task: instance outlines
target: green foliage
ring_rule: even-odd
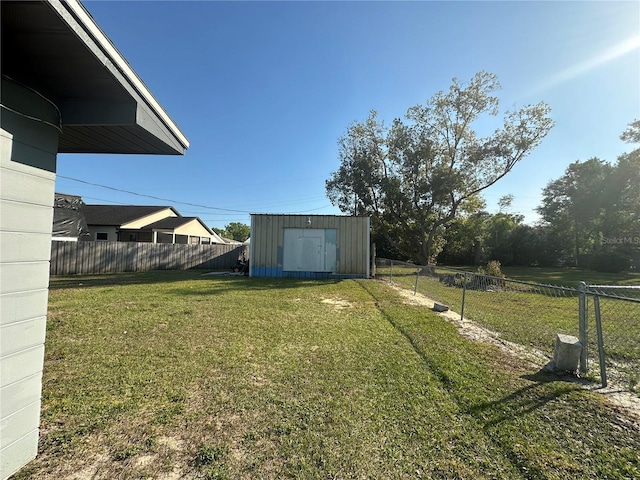
[[[573,257],[575,265],[586,266],[602,271],[618,271],[629,268],[631,258],[640,264],[640,241],[635,241],[640,235],[640,148],[620,156],[614,165],[594,157],[584,162],[577,161],[568,166],[563,176],[549,183],[543,191],[543,200],[538,210],[546,226],[564,238],[563,255]],[[640,142],[640,121],[635,120],[620,137],[627,142]]]
[[[502,212],[492,215],[485,211],[481,211],[474,214],[454,220],[447,229],[444,235],[446,243],[442,252],[438,257],[438,263],[456,265],[466,265],[483,263],[490,259],[495,259],[506,265],[529,265],[535,263],[540,246],[535,229],[523,224],[523,216]]]
[[[460,214],[474,212],[484,205],[478,194],[502,178],[542,141],[553,125],[548,106],[542,103],[505,114],[503,126],[487,137],[480,137],[471,126],[482,118],[498,115],[499,99],[493,94],[501,87],[495,75],[480,71],[465,86],[455,78],[448,92],[438,92],[424,104],[408,108],[405,122],[396,118],[389,129],[378,121],[376,112],[372,111],[366,121],[353,123],[339,140],[340,167],[326,182],[326,192],[332,203],[346,213],[371,215],[373,230],[382,234],[406,257],[426,265],[443,248],[445,228]]]
[[[444,246],[437,262],[452,265],[478,265],[490,259],[496,259],[506,266],[579,266],[600,271],[617,272],[633,267],[640,268],[640,148],[620,156],[614,165],[595,157],[583,162],[578,161],[569,165],[562,177],[550,182],[543,191],[543,201],[537,210],[543,221],[535,225],[523,225],[523,217],[509,212],[513,197],[505,194],[498,202],[499,213],[491,214],[480,209],[458,217],[449,223],[443,235]],[[631,123],[621,138],[626,141],[640,143],[640,120]]]
[[[246,241],[250,235],[250,226],[247,225],[240,222],[231,222],[225,226],[225,230],[227,234],[227,236],[237,241],[242,242]]]
[[[501,265],[500,262],[496,260],[492,260],[487,263],[486,270],[486,275],[492,276],[495,277],[503,278],[506,276],[502,273],[501,269]]]
[[[201,467],[207,465],[209,465],[222,462],[228,454],[228,447],[225,445],[217,445],[213,446],[206,444],[201,446],[196,455],[194,462],[197,467]]]
[[[201,446],[196,455],[194,462],[197,469],[203,472],[203,476],[205,480],[225,480],[229,478],[226,464],[225,462],[229,452],[228,446],[224,445],[216,445],[214,446],[207,444]]]
[[[224,229],[212,228],[212,230],[222,237],[229,238],[240,242],[244,242],[249,238],[250,234],[250,226],[247,225],[240,222],[232,222],[227,224]]]
[[[113,457],[116,461],[123,461],[135,456],[143,450],[143,447],[139,445],[126,445],[119,448],[115,450]]]
[[[573,256],[578,266],[580,254],[592,252],[605,218],[610,194],[607,190],[607,185],[612,173],[612,166],[596,157],[583,162],[574,162],[568,166],[563,176],[549,183],[543,190],[543,198],[541,206],[537,209],[543,220],[554,229],[566,233],[566,246],[564,250],[565,254]]]
[[[640,144],[640,119],[636,119],[628,125],[627,129],[623,133],[620,138],[625,142],[634,143]]]
[[[599,252],[590,257],[589,268],[599,272],[618,273],[629,270],[630,266],[630,261],[629,257],[619,253],[609,253]]]

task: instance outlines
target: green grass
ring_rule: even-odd
[[[509,341],[533,347],[552,356],[556,333],[578,336],[578,294],[570,292],[518,284],[514,282],[506,282],[503,288],[495,288],[491,291],[467,289],[465,296],[465,306],[464,315]],[[640,368],[640,303],[634,303],[602,298],[600,302],[606,355],[610,366],[613,360],[633,384],[634,373]],[[418,276],[417,291],[449,306],[454,311],[461,314],[463,289],[445,284],[435,276]],[[416,268],[408,265],[396,265],[377,269],[378,277],[389,279],[406,289],[416,289]],[[546,269],[520,269],[520,279],[546,284],[562,284],[569,284],[568,279],[572,275],[578,275],[575,269],[569,273],[547,269],[547,276],[540,274]],[[593,299],[588,298],[589,334],[589,352],[594,375],[598,368],[598,354]],[[608,276],[606,282],[620,284],[638,282],[639,276],[624,274],[616,277]],[[455,272],[445,267],[435,267],[435,274],[451,274]],[[636,380],[631,390],[638,391]],[[505,268],[507,276],[513,271]]]
[[[16,477],[55,479],[81,474],[91,478],[205,478],[210,479],[451,478],[637,478],[640,473],[640,433],[600,397],[552,375],[531,371],[492,347],[468,342],[436,314],[403,302],[385,283],[371,281],[270,280],[241,277],[211,278],[192,272],[161,272],[153,273],[52,279],[44,377],[42,431],[39,456]]]
[[[586,269],[582,269],[574,267],[510,267],[504,266],[500,269],[509,278],[529,282],[570,287],[575,288],[583,281],[588,284],[595,285],[640,285],[640,272],[628,272],[614,273],[598,272]],[[456,266],[450,268],[472,272],[476,272],[479,266]]]
[[[612,273],[598,272],[570,267],[562,268],[522,267],[503,267],[502,270],[507,277],[519,280],[537,283],[576,287],[582,281],[588,284],[597,285],[640,285],[640,272],[624,272],[616,274]]]

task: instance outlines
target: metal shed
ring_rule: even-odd
[[[370,274],[370,218],[363,216],[261,214],[260,214],[251,214],[250,276],[261,277],[326,278],[368,278]]]

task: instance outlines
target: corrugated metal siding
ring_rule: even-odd
[[[251,219],[251,253],[250,257],[251,275],[258,276],[278,277],[282,276],[303,278],[365,277],[369,276],[369,244],[370,240],[369,229],[369,217],[338,216],[324,215],[288,215],[252,214]],[[337,229],[337,259],[336,272],[329,274],[325,272],[283,272],[282,267],[282,254],[284,242],[284,228],[315,229]],[[306,224],[309,217],[311,224]]]
[[[48,293],[50,251],[58,132],[53,127],[10,112],[3,109],[0,135],[0,405],[0,478],[5,478],[37,455],[37,446]],[[16,89],[5,91],[3,82],[3,100],[29,106],[29,113],[55,123],[56,117],[48,118],[45,114],[52,106],[32,93]]]

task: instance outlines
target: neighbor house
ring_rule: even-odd
[[[38,447],[40,406],[45,336],[57,153],[113,153],[183,155],[189,142],[78,0],[1,1],[1,70],[0,161],[0,479],[7,478],[36,456]]]
[[[322,278],[368,278],[370,274],[370,218],[362,216],[251,214],[250,253],[250,276],[267,277]]]
[[[101,205],[92,205],[88,204],[83,206],[84,216],[88,226],[89,234],[88,239],[95,241],[112,241],[189,244],[221,244],[225,243],[222,238],[206,226],[199,217],[183,217],[175,208],[168,206]]]

